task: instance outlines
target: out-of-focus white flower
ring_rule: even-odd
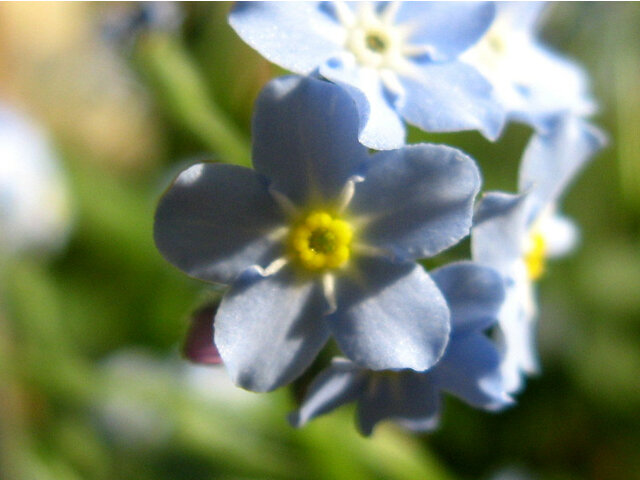
[[[263,409],[266,404],[255,394],[241,389],[235,386],[224,369],[217,366],[199,366],[183,361],[175,354],[164,357],[158,357],[143,349],[127,348],[115,352],[104,360],[99,371],[106,386],[104,394],[95,405],[97,422],[107,435],[115,441],[129,447],[143,448],[162,445],[169,441],[176,429],[180,429],[185,416],[178,409],[192,409],[193,415],[209,419],[223,418],[232,422],[243,417],[249,411]]]
[[[60,249],[64,244],[68,235],[71,221],[69,192],[58,161],[45,134],[28,119],[0,104],[0,254],[14,254],[29,251],[41,251],[48,252]]]
[[[181,373],[184,377],[187,387],[204,400],[211,403],[218,403],[232,406],[233,409],[238,410],[256,408],[260,408],[260,402],[263,400],[256,394],[237,387],[229,377],[228,373],[222,368],[218,366],[208,366],[188,364],[185,363],[182,368]]]
[[[129,447],[161,445],[167,441],[174,428],[173,423],[154,399],[167,397],[166,387],[174,382],[173,368],[163,368],[162,362],[142,350],[128,349],[116,352],[104,360],[101,370],[106,382],[106,392],[95,405],[98,425],[103,428],[106,434],[115,441]]]
[[[492,476],[491,475],[490,480],[533,480],[535,477],[530,476],[528,472],[515,468],[508,467],[497,472]]]

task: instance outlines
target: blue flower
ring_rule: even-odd
[[[527,146],[520,167],[519,189],[521,193],[517,195],[495,192],[486,194],[478,205],[472,232],[472,253],[474,260],[494,268],[503,274],[506,280],[507,294],[499,319],[500,344],[503,351],[503,368],[508,392],[515,392],[522,387],[522,373],[533,373],[538,370],[535,337],[537,312],[533,289],[535,281],[543,274],[546,258],[564,255],[574,246],[578,231],[570,220],[556,213],[557,203],[571,181],[580,170],[605,143],[605,137],[599,130],[574,115],[555,117],[548,132],[535,134]]]
[[[449,337],[449,312],[444,298],[428,274],[413,260],[434,255],[465,237],[471,227],[472,203],[481,183],[475,162],[458,150],[444,146],[422,144],[371,155],[357,140],[358,114],[353,100],[338,86],[312,78],[284,77],[269,82],[257,100],[253,125],[253,170],[232,165],[198,164],[181,173],[159,203],[155,221],[155,242],[165,259],[195,278],[231,285],[221,301],[215,320],[215,343],[233,380],[247,390],[268,391],[291,381],[303,372],[332,334],[345,355],[358,364],[374,370],[408,368],[423,371],[440,359]]]
[[[311,385],[300,409],[290,416],[291,424],[299,427],[316,417],[352,401],[358,401],[358,427],[363,434],[370,435],[378,421],[390,419],[412,430],[431,430],[437,426],[440,412],[440,392],[450,392],[474,406],[495,411],[513,402],[504,390],[500,368],[500,356],[494,344],[482,332],[496,322],[496,317],[504,298],[504,289],[501,276],[492,269],[467,262],[462,262],[444,267],[432,273],[433,278],[445,296],[451,311],[451,336],[444,357],[428,372],[403,371],[371,372],[343,359],[335,359],[330,367],[319,374]]]
[[[495,18],[491,27],[481,40],[461,56],[462,60],[477,68],[494,86],[496,95],[509,118],[527,123],[541,130],[549,128],[546,123],[551,117],[568,113],[579,116],[591,114],[595,109],[595,104],[588,90],[588,79],[583,69],[573,62],[560,56],[539,43],[535,35],[542,11],[545,6],[545,2],[497,2]]]
[[[357,103],[359,116],[359,140],[374,149],[393,149],[403,145],[405,136],[404,120],[427,131],[439,132],[478,129],[490,139],[498,138],[504,118],[502,109],[493,98],[491,86],[476,69],[456,59],[483,35],[493,20],[494,6],[489,2],[474,2],[450,4],[443,2],[365,2],[359,3],[325,2],[238,2],[229,16],[230,24],[245,41],[269,60],[299,74],[315,73],[344,87]]]

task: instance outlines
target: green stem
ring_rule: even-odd
[[[217,153],[226,162],[247,166],[251,166],[249,141],[217,105],[207,90],[205,83],[196,65],[179,40],[171,36],[162,34],[149,34],[139,40],[137,55],[140,64],[156,92],[159,100],[164,103],[165,108],[197,137],[203,144]]]

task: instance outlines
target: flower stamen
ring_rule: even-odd
[[[295,260],[306,269],[314,271],[340,268],[346,264],[351,255],[351,243],[353,236],[352,227],[345,221],[332,215],[325,211],[313,211],[291,229],[289,237],[290,250]]]
[[[374,52],[379,53],[383,53],[386,51],[388,44],[387,39],[381,33],[377,32],[367,32],[365,39],[365,43],[368,49]]]

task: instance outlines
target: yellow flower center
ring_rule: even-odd
[[[486,37],[486,41],[488,44],[489,48],[493,51],[495,55],[502,55],[506,53],[507,48],[507,44],[503,34],[500,32],[493,30],[488,33]]]
[[[543,274],[545,270],[547,247],[544,236],[538,232],[534,232],[531,236],[530,242],[531,242],[527,252],[525,255],[525,261],[529,278],[532,280],[538,280]]]
[[[513,52],[517,50],[518,46],[521,42],[520,36],[514,34],[511,27],[504,20],[498,19],[494,23],[488,32],[471,48],[462,55],[463,60],[470,62],[486,76],[493,80],[504,76],[504,71],[512,66],[510,62],[513,56]]]
[[[292,227],[289,236],[289,245],[291,253],[295,260],[306,269],[314,271],[339,268],[345,265],[349,259],[351,252],[350,247],[353,236],[353,231],[350,225],[340,218],[336,218],[326,211],[313,211]]]

